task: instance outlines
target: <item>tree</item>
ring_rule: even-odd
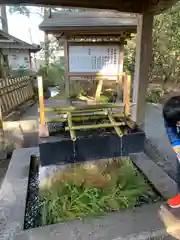
[[[10,7],[9,8],[9,13],[14,14],[14,13],[18,13],[22,15],[24,15],[28,17],[30,17],[30,11],[27,7],[23,6],[12,6]]]
[[[3,5],[0,7],[1,9],[1,14],[0,15],[1,15],[2,29],[4,32],[8,33],[8,23],[7,18],[6,7],[7,6]]]
[[[151,68],[151,77],[160,77],[165,85],[168,81],[175,82],[179,81],[180,63],[180,40],[179,42],[180,36],[180,2],[174,5],[174,6],[158,16],[155,17],[153,35],[153,60]]]

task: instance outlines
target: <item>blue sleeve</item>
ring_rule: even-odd
[[[180,136],[178,136],[177,132],[176,127],[169,127],[165,122],[165,126],[168,137],[170,142],[173,148],[174,147],[180,145]]]

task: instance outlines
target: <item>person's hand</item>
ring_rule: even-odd
[[[176,145],[178,146],[173,146],[173,150],[177,153],[175,154],[180,154],[180,145]]]

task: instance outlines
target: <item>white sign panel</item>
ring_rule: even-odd
[[[83,73],[90,72],[101,72],[105,74],[114,74],[118,73],[119,61],[119,46],[117,45],[112,45],[94,46],[87,45],[89,46],[69,46],[69,70],[71,73],[74,72],[85,72]]]

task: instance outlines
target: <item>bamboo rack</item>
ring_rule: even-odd
[[[119,127],[118,125],[117,127],[117,123],[113,117],[113,116],[109,111],[108,113],[108,117],[116,132],[119,137],[122,137],[123,135],[123,134],[120,128]]]
[[[72,121],[78,122],[79,121],[96,120],[106,118],[107,114],[106,115],[104,114],[102,115],[98,113],[97,115],[93,113],[91,114],[86,114],[83,112],[80,113],[82,114],[72,114]],[[54,118],[46,122],[50,123],[63,122],[67,120],[67,116],[65,115],[66,116]],[[124,115],[123,113],[112,113],[113,117],[118,117],[118,118],[122,117],[123,119]]]

